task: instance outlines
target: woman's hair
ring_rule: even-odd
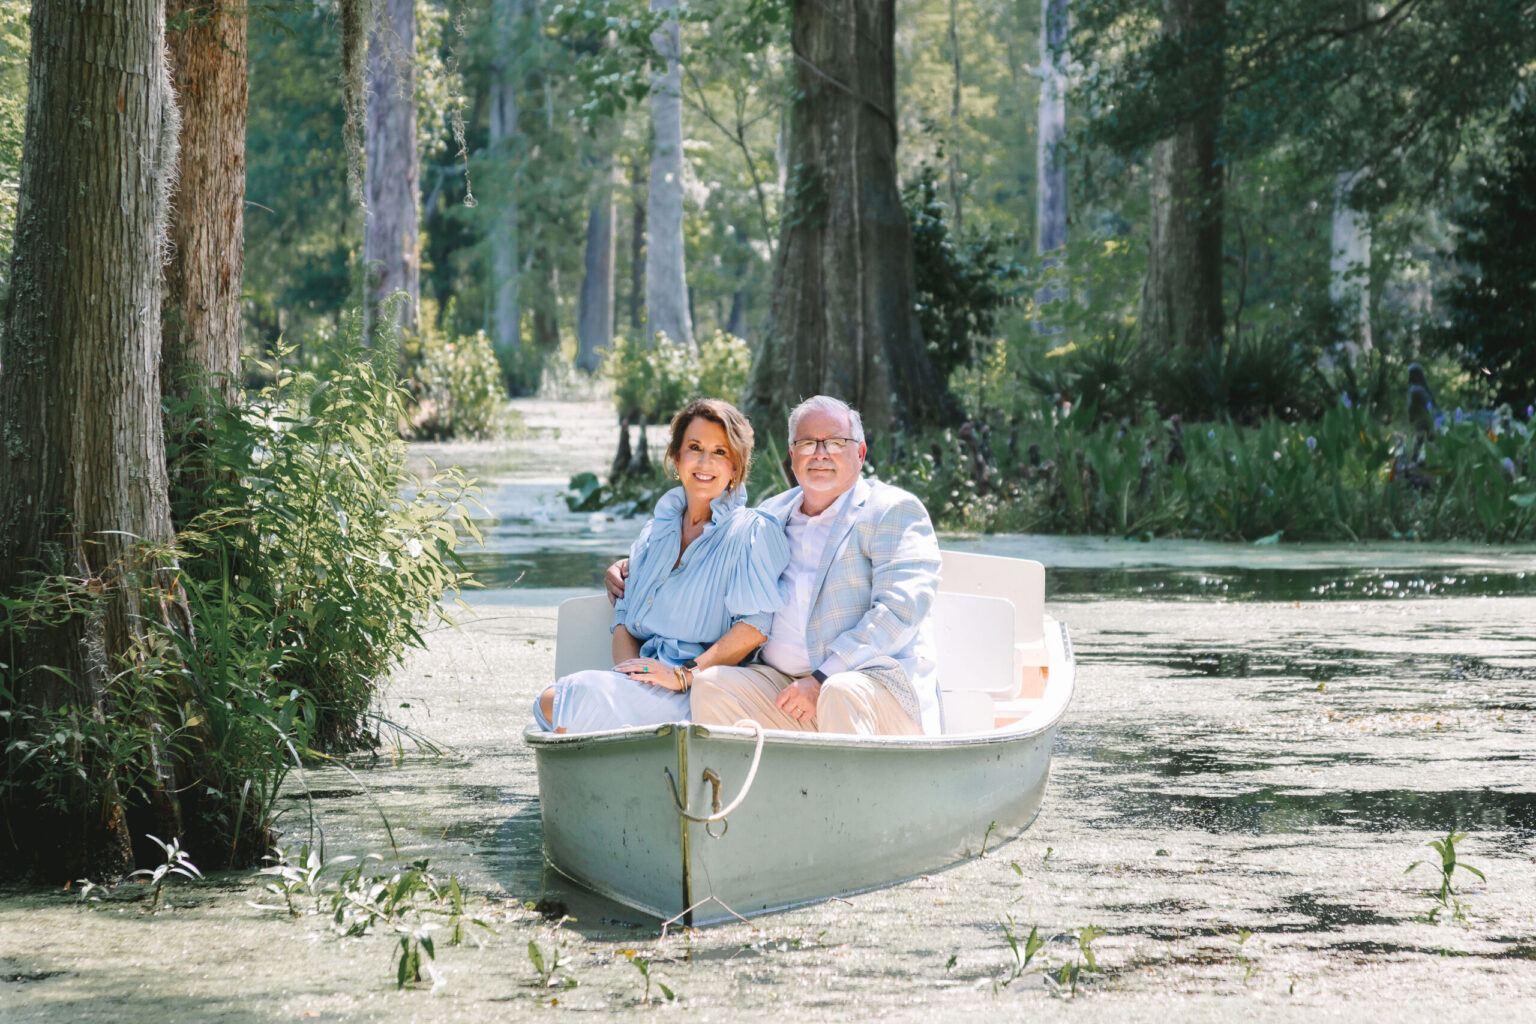
[[[670,425],[670,437],[664,459],[664,467],[670,477],[679,478],[676,463],[681,453],[685,433],[694,419],[701,417],[717,424],[724,430],[727,440],[727,449],[734,466],[734,473],[728,489],[734,490],[743,484],[749,472],[754,444],[754,432],[746,416],[730,403],[719,399],[698,399],[690,403],[674,416]]]

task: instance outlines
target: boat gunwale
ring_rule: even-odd
[[[897,748],[907,750],[937,750],[983,746],[1026,741],[1057,728],[1069,709],[1075,685],[1076,662],[1069,650],[1062,666],[1072,677],[1062,685],[1066,688],[1065,699],[1055,701],[1055,713],[1046,721],[1036,724],[1032,714],[1002,728],[984,732],[947,735],[888,735],[862,736],[769,729],[762,730],[765,742],[780,746],[802,746],[854,750]],[[665,736],[678,729],[687,730],[702,738],[718,738],[754,742],[758,733],[754,729],[737,726],[717,726],[679,721],[659,725],[635,726],[612,730],[564,734],[545,732],[534,723],[525,727],[524,738],[534,748],[627,742],[635,739]]]

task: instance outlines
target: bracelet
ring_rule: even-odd
[[[692,681],[692,674],[681,666],[675,666],[674,673],[679,685],[679,692],[686,692],[691,689]]]

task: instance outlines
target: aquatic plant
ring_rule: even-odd
[[[1015,932],[1015,922],[1010,914],[1001,924],[1006,942],[1014,959],[1014,965],[1008,969],[1008,975],[998,983],[1005,987],[1032,970],[1031,963],[1034,957],[1045,944],[1045,940],[1039,937],[1038,926],[1033,925],[1021,948]]]
[[[157,913],[161,905],[163,887],[169,876],[176,875],[193,881],[202,877],[201,872],[181,847],[179,838],[173,837],[168,843],[151,834],[146,837],[160,847],[164,854],[164,862],[152,869],[140,869],[131,873],[130,877],[146,876],[153,887],[150,912]]]
[[[547,956],[535,940],[529,939],[527,946],[527,955],[538,977],[535,986],[541,988],[548,988],[559,984],[566,989],[576,988],[578,984],[577,980],[561,962],[558,944],[553,944]],[[562,971],[566,975],[562,978],[556,977]]]
[[[1076,939],[1078,947],[1075,957],[1061,965],[1054,980],[1059,988],[1067,988],[1069,995],[1075,997],[1080,978],[1083,973],[1101,971],[1091,944],[1105,934],[1105,930],[1093,925],[1087,925],[1072,933]]]
[[[1244,969],[1243,983],[1246,987],[1250,981],[1260,970],[1260,964],[1254,959],[1246,955],[1245,945],[1253,934],[1250,929],[1240,928],[1233,939],[1239,950],[1237,958],[1239,964]]]
[[[653,979],[651,973],[651,960],[637,955],[630,955],[629,962],[634,966],[641,976],[644,982],[644,987],[642,997],[642,1003],[647,1004],[651,1003],[650,990]],[[658,989],[667,1001],[673,1001],[676,997],[672,989],[656,978],[655,983]]]
[[[1481,870],[1459,860],[1456,847],[1469,833],[1450,830],[1443,839],[1430,840],[1426,845],[1434,849],[1440,856],[1440,884],[1434,895],[1437,905],[1429,911],[1425,919],[1430,923],[1436,923],[1439,913],[1450,911],[1454,920],[1465,923],[1466,919],[1466,905],[1455,896],[1453,885],[1453,874],[1459,868],[1471,873],[1486,883],[1486,877]],[[1421,860],[1413,862],[1405,871],[1406,875],[1427,862]]]

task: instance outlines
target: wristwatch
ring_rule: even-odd
[[[697,659],[689,658],[681,663],[681,667],[692,671],[698,668]]]

